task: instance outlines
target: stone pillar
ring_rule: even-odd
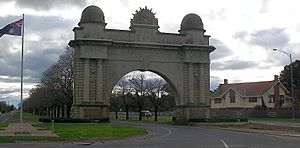
[[[199,95],[200,93],[199,98],[199,102],[203,102],[201,103],[205,102],[205,98],[206,96],[205,94],[208,89],[205,87],[205,82],[204,82],[207,76],[205,75],[205,71],[206,69],[204,68],[204,64],[200,64],[199,68],[200,78],[199,77],[200,81],[199,81],[201,88],[200,86],[198,91],[200,92]]]
[[[103,100],[102,95],[103,95],[102,88],[102,81],[103,83],[102,76],[102,59],[98,59],[97,62],[97,77],[96,92],[96,101],[102,102],[103,101],[102,98]]]
[[[189,95],[189,99],[188,103],[193,103],[194,101],[193,86],[193,63],[188,63],[188,83]]]
[[[87,59],[84,59],[84,81],[83,79],[84,83],[83,85],[84,85],[83,99],[84,101],[88,101],[89,99],[89,59],[85,58]]]

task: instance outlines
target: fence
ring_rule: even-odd
[[[174,118],[174,113],[172,112],[158,112],[157,118],[158,122],[165,123],[171,123],[172,121],[173,116]],[[137,112],[129,112],[129,120],[138,121],[139,119],[139,113]],[[154,112],[151,112],[151,116],[150,117],[142,116],[142,121],[154,121],[155,119]],[[119,120],[126,120],[126,113],[124,112],[118,112],[117,115]],[[111,112],[110,115],[110,119],[116,119],[116,115],[115,112]]]

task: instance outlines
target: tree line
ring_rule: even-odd
[[[16,109],[14,106],[15,105],[11,105],[4,101],[0,101],[0,113],[4,113],[12,111]]]
[[[29,97],[25,99],[23,103],[23,107],[24,111],[31,112],[42,116],[59,117],[70,117],[70,114],[73,101],[73,68],[74,50],[71,48],[67,48],[64,54],[60,56],[57,62],[49,67],[46,71],[43,72],[39,83],[35,87],[31,89],[29,93]]]

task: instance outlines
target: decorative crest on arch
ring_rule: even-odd
[[[158,25],[158,20],[155,16],[156,13],[154,13],[153,14],[152,9],[148,9],[146,5],[145,8],[141,8],[141,6],[139,12],[137,9],[136,11],[133,15],[133,19],[132,17],[130,24],[131,22],[131,26],[133,24],[139,24],[154,25]]]

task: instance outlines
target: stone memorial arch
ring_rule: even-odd
[[[186,123],[191,119],[204,118],[202,117],[210,118],[210,113],[209,89],[210,81],[210,59],[209,55],[215,48],[209,45],[209,36],[204,34],[205,32],[201,18],[195,14],[187,14],[182,20],[179,33],[164,33],[159,31],[158,20],[152,10],[146,7],[136,11],[133,17],[130,21],[130,30],[105,29],[106,24],[104,14],[100,8],[96,6],[89,6],[83,10],[78,27],[73,28],[74,34],[74,40],[70,41],[69,45],[74,48],[75,52],[74,67],[74,101],[72,111],[75,118],[94,119],[98,119],[109,118],[110,95],[115,84],[126,74],[132,71],[139,70],[145,70],[153,72],[159,75],[167,81],[173,89],[176,103],[176,123]]]

